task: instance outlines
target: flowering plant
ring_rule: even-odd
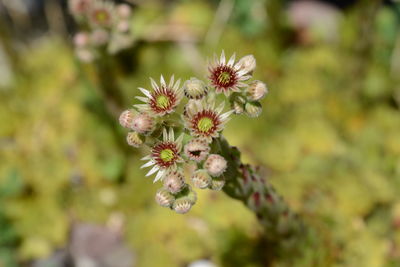
[[[96,58],[104,51],[112,54],[117,52],[130,46],[133,41],[130,29],[131,7],[126,4],[119,4],[117,5],[112,2],[103,0],[69,0],[68,5],[70,12],[82,30],[76,33],[74,37],[75,52],[78,58],[83,62],[91,62]]]
[[[196,194],[192,188],[221,190],[230,179],[230,169],[229,159],[222,153],[220,144],[223,139],[221,134],[232,114],[246,114],[252,117],[257,117],[261,111],[261,105],[258,101],[268,92],[265,84],[259,81],[250,82],[252,73],[256,66],[256,60],[251,54],[235,62],[235,54],[227,62],[223,51],[219,59],[215,58],[208,68],[209,74],[207,83],[193,77],[182,84],[172,76],[167,84],[162,75],[159,83],[150,78],[152,90],[138,88],[144,94],[135,98],[144,103],[134,105],[132,109],[122,112],[119,121],[122,126],[131,130],[127,136],[127,143],[133,147],[148,146],[149,154],[142,159],[146,161],[142,168],[152,167],[146,176],[155,175],[154,182],[163,181],[163,187],[156,192],[156,202],[162,206],[168,207],[179,213],[187,213],[196,201]],[[190,170],[190,183],[185,180],[185,170]],[[224,96],[220,104],[216,104],[219,100],[218,95]],[[228,103],[230,108],[225,109]]]

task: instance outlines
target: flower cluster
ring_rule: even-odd
[[[208,68],[209,74],[207,83],[196,78],[187,79],[183,84],[172,76],[167,84],[162,75],[158,83],[150,77],[151,90],[139,88],[143,95],[135,97],[142,103],[134,105],[132,109],[124,111],[120,116],[119,121],[122,126],[131,130],[127,136],[127,143],[134,147],[147,146],[150,153],[141,160],[147,161],[141,168],[151,168],[146,176],[155,175],[154,182],[163,181],[163,187],[157,191],[155,199],[159,205],[173,209],[178,213],[187,213],[196,202],[196,194],[193,188],[217,190],[221,190],[225,183],[228,161],[222,156],[218,147],[215,143],[232,115],[243,113],[251,117],[257,117],[261,111],[261,105],[258,101],[267,93],[266,85],[259,81],[249,81],[256,66],[255,58],[251,55],[245,56],[236,63],[234,55],[226,62],[223,51],[220,59],[216,59]],[[223,96],[222,102],[217,104],[219,95]],[[230,106],[230,110],[225,110],[225,106]],[[186,175],[191,178],[185,180]]]
[[[129,47],[133,42],[130,32],[131,7],[126,4],[121,4],[115,5],[113,2],[105,0],[69,0],[68,5],[70,12],[83,30],[75,34],[74,39],[74,43],[77,57],[84,62],[91,62],[97,57],[102,50],[111,53],[115,53],[122,49]]]

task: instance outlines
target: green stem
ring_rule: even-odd
[[[228,162],[228,168],[224,175],[226,182],[223,190],[228,196],[241,201],[250,209],[254,212],[263,228],[266,241],[275,249],[276,253],[282,253],[286,254],[289,251],[299,251],[304,247],[304,243],[307,239],[308,230],[298,215],[291,210],[283,199],[274,189],[267,179],[261,175],[259,170],[247,164],[241,162],[239,150],[235,147],[231,147],[222,136],[213,143],[213,149],[223,156]]]

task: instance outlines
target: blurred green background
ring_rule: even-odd
[[[106,55],[90,64],[80,63],[75,56],[71,37],[79,28],[68,14],[65,1],[0,1],[0,266],[138,266],[142,267],[186,266],[200,259],[208,260],[207,266],[364,266],[400,266],[400,12],[400,3],[374,0],[354,1],[327,1],[225,0],[129,1],[133,9],[131,24],[134,41],[133,46],[115,55]],[[139,169],[142,152],[125,144],[124,133],[117,121],[118,113],[132,105],[140,87],[149,88],[149,77],[174,75],[184,80],[194,76],[205,79],[207,69],[206,60],[222,49],[229,56],[236,51],[238,57],[253,53],[258,62],[254,77],[268,83],[269,93],[263,101],[263,114],[258,118],[236,117],[228,125],[225,134],[230,143],[239,147],[246,162],[263,166],[268,170],[270,181],[288,202],[317,233],[320,245],[309,249],[304,257],[290,259],[268,255],[271,248],[263,245],[262,233],[255,216],[240,203],[219,192],[198,191],[199,201],[187,215],[179,215],[158,206],[152,198],[159,187],[144,177],[145,172]],[[125,253],[118,250],[112,256],[112,264],[95,264],[72,236],[84,226],[108,230],[122,240]],[[89,235],[89,244],[96,245]]]

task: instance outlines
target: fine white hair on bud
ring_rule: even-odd
[[[184,180],[184,178],[183,174],[179,171],[171,171],[167,173],[164,179],[164,188],[166,189],[173,194],[175,194],[181,191],[185,188],[186,184]]]
[[[216,177],[217,177],[223,174],[225,171],[227,167],[227,162],[223,156],[216,154],[211,154],[207,159],[204,164],[204,167],[211,176]]]
[[[212,179],[211,183],[209,187],[211,190],[220,191],[223,187],[225,184],[225,180],[221,179]]]
[[[248,116],[253,118],[257,117],[261,114],[262,110],[262,107],[260,103],[258,102],[247,102],[245,105],[245,111]]]
[[[194,187],[198,188],[203,189],[207,188],[211,183],[212,181],[210,176],[206,170],[202,169],[198,170],[196,170],[191,177],[192,182],[194,186]]]
[[[191,79],[186,81],[184,84],[184,90],[185,96],[189,98],[190,99],[200,99],[207,95],[207,88],[204,82],[196,78],[192,77]]]
[[[208,154],[209,154],[210,148],[206,140],[202,139],[193,139],[187,143],[184,148],[184,152],[188,159],[194,161],[199,162],[204,161]]]
[[[236,70],[240,70],[247,74],[247,73],[251,73],[256,67],[256,60],[254,56],[252,55],[247,55],[240,59],[235,66]]]
[[[173,195],[167,190],[163,188],[161,188],[156,192],[155,199],[157,203],[161,206],[165,207],[169,207],[174,203],[175,199]]]
[[[255,101],[262,99],[268,92],[268,90],[266,84],[260,81],[255,81],[251,83],[250,83],[249,87],[246,88],[246,90],[250,100]]]
[[[131,110],[126,110],[122,112],[119,118],[119,124],[125,128],[130,128],[131,126],[134,115],[134,112]]]
[[[154,128],[155,124],[155,122],[153,118],[149,115],[146,113],[141,113],[133,117],[131,124],[131,129],[141,134],[148,134],[152,132]]]
[[[129,5],[125,4],[119,4],[116,9],[117,13],[120,18],[125,19],[129,18],[131,14],[131,7]]]
[[[193,202],[190,198],[186,196],[187,197],[183,197],[176,199],[172,206],[173,210],[178,213],[180,214],[184,214],[188,212],[191,208],[193,206]]]
[[[138,148],[139,147],[143,144],[143,138],[136,132],[129,132],[126,139],[128,144],[131,146]]]
[[[90,40],[89,35],[87,32],[79,32],[75,34],[73,40],[75,46],[78,47],[84,47],[88,45]]]

